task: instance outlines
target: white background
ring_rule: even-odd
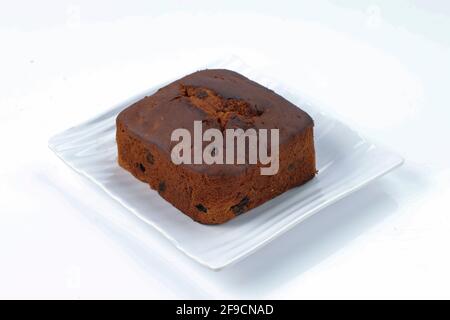
[[[407,0],[387,1],[228,1],[222,5],[208,1],[28,1],[2,1],[0,6],[0,298],[450,298],[450,142],[450,4],[446,1]],[[376,142],[388,146],[406,158],[404,166],[309,219],[247,259],[219,272],[210,271],[187,259],[154,230],[147,231],[152,251],[104,219],[101,213],[124,210],[60,162],[47,147],[47,139],[55,133],[77,124],[162,81],[203,66],[228,54],[235,54],[255,69],[279,79],[309,96],[330,112]]]

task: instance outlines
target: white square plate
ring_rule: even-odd
[[[280,85],[261,76],[235,58],[222,63],[213,64],[209,68],[227,68],[241,73],[253,80],[273,89],[309,113],[315,121],[315,140],[318,174],[315,179],[300,187],[295,188],[223,225],[212,226],[202,225],[193,221],[164,200],[146,184],[140,182],[117,164],[117,154],[115,138],[115,118],[120,111],[135,101],[156,91],[161,85],[127,101],[81,125],[69,129],[51,138],[49,142],[50,148],[69,166],[99,186],[143,222],[151,225],[165,236],[180,250],[196,261],[214,270],[218,270],[247,256],[310,216],[402,164],[404,159],[396,155],[370,143],[344,124],[324,114],[320,110],[303,99],[288,92]]]

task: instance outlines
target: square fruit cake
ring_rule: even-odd
[[[269,200],[294,187],[299,186],[312,179],[317,172],[316,167],[313,134],[314,122],[308,114],[273,91],[233,71],[221,69],[209,69],[193,73],[173,82],[126,108],[116,118],[116,135],[119,164],[138,179],[148,184],[170,203],[195,221],[205,224],[218,224],[223,223]],[[175,143],[171,138],[175,129],[184,128],[194,137],[196,133],[194,127],[194,121],[200,121],[203,130],[213,128],[225,134],[226,129],[265,129],[269,130],[278,129],[278,171],[270,176],[261,174],[262,163],[189,163],[174,163],[172,153]]]

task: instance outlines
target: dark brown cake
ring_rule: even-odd
[[[171,204],[196,221],[207,224],[216,224],[223,223],[269,200],[293,187],[298,186],[313,178],[316,173],[313,134],[313,121],[309,115],[276,93],[254,82],[235,72],[227,70],[202,70],[184,77],[158,90],[155,94],[144,98],[125,109],[118,115],[116,136],[118,148],[118,160],[120,165],[142,181],[147,183]],[[193,120],[202,120],[203,129],[216,128],[223,131],[230,128],[279,129],[279,172],[274,175],[260,175],[261,164],[174,164],[171,159],[171,151],[176,142],[171,141],[171,135],[174,129],[185,128],[193,135]]]

